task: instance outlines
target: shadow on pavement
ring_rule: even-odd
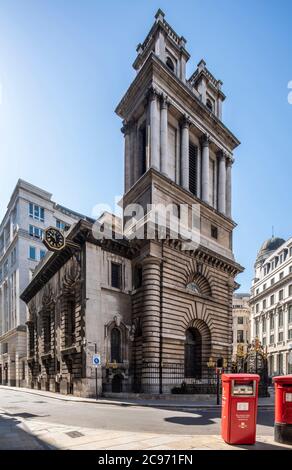
[[[0,450],[48,450],[53,448],[38,438],[32,435],[29,430],[24,423],[15,417],[7,415],[0,413]]]
[[[287,450],[292,450],[292,445],[291,447],[287,447],[280,444],[277,445],[277,443],[273,444],[266,443],[262,442],[256,442],[256,445],[241,445],[235,446],[241,449],[252,450],[282,450],[280,451]]]
[[[192,413],[196,415],[194,416],[177,416],[164,418],[164,421],[175,424],[178,424],[188,426],[197,426],[215,424],[215,422],[213,418],[217,418],[220,416],[219,413],[214,413],[214,414],[210,416],[210,413],[206,414],[196,413]]]

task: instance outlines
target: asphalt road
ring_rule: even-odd
[[[50,423],[84,427],[96,429],[116,430],[136,432],[152,432],[164,434],[173,433],[180,435],[189,434],[195,435],[200,434],[220,434],[220,412],[216,410],[200,410],[180,411],[168,409],[133,406],[121,406],[101,404],[64,401],[31,394],[18,390],[10,390],[0,389],[0,407],[9,417],[31,419]],[[273,421],[274,415],[273,410],[260,410],[258,414],[257,427],[257,433],[262,436],[273,435]]]

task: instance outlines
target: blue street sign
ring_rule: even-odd
[[[101,361],[100,354],[94,354],[92,358],[92,365],[96,367],[100,366],[101,365]]]

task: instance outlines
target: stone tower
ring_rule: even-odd
[[[133,320],[135,335],[133,343],[132,360],[135,367],[141,366],[141,381],[146,385],[148,376],[152,376],[156,370],[159,377],[157,388],[161,389],[168,381],[168,370],[175,364],[179,372],[180,379],[190,380],[203,378],[210,358],[230,360],[232,344],[232,297],[235,286],[235,276],[243,269],[235,262],[232,250],[232,233],[235,226],[231,216],[231,170],[233,162],[233,152],[240,142],[222,122],[222,106],[225,96],[222,91],[222,82],[214,77],[202,59],[190,77],[186,78],[186,64],[190,58],[184,37],[178,35],[166,21],[164,13],[158,9],[154,23],[144,42],[137,47],[137,56],[133,65],[137,74],[115,111],[123,120],[123,130],[125,141],[125,184],[123,202],[124,208],[134,203],[140,204],[147,214],[147,204],[184,204],[191,208],[195,203],[200,209],[200,245],[196,249],[182,250],[182,240],[171,238],[133,241],[139,248],[139,254],[133,261],[134,276],[139,280],[132,293]]]

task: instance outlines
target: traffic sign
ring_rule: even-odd
[[[101,359],[100,354],[94,354],[92,358],[92,365],[95,367],[97,367],[101,365]]]

